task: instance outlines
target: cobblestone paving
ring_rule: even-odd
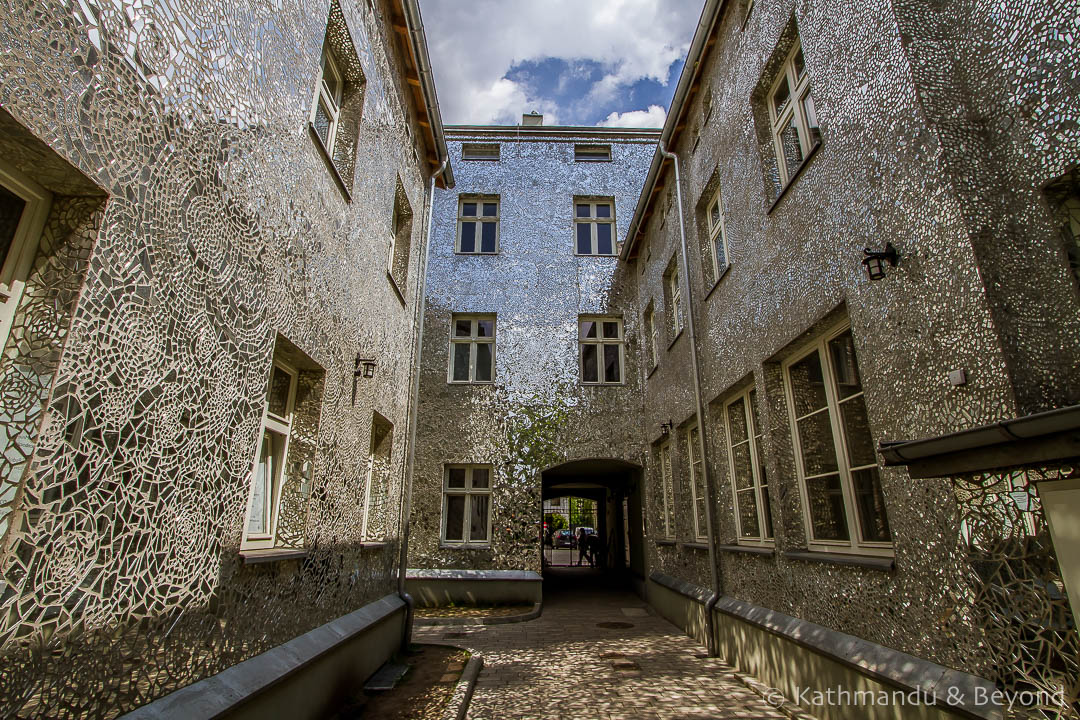
[[[573,590],[574,581],[561,577],[559,590],[546,587],[543,615],[529,622],[492,626],[415,628],[414,642],[441,642],[462,646],[481,656],[484,663],[467,716],[473,720],[544,719],[605,720],[626,719],[785,718],[735,678],[733,668],[720,660],[700,657],[706,650],[646,606],[635,594],[617,589],[605,589],[581,576],[581,589]],[[629,623],[632,627],[604,629],[598,623]]]

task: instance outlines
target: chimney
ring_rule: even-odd
[[[528,113],[522,114],[522,126],[542,126],[544,117],[543,115],[535,111]]]

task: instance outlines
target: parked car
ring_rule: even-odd
[[[554,532],[553,537],[553,546],[556,548],[565,547],[572,548],[577,544],[573,533],[567,529],[562,529]]]

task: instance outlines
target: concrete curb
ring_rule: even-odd
[[[790,701],[776,689],[769,686],[748,675],[736,672],[735,676],[741,683],[764,699],[766,703],[792,720],[817,720],[817,718]]]
[[[443,720],[464,720],[470,703],[479,673],[484,663],[479,655],[472,654],[464,669],[446,709],[443,714]]]
[[[531,611],[515,615],[490,617],[466,617],[432,618],[415,617],[413,626],[464,626],[497,625],[529,621],[540,617],[542,610],[542,603],[537,602]]]

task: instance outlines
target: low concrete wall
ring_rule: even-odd
[[[499,570],[444,570],[408,569],[406,577],[406,591],[414,600],[415,605],[421,607],[439,607],[452,604],[461,605],[483,605],[529,603],[534,604],[542,601],[542,578],[538,573],[527,571]]]
[[[216,675],[188,686],[128,714],[123,717],[132,720],[195,720],[215,718],[234,720],[264,720],[277,717],[293,720],[314,720],[328,716],[346,696],[359,689],[363,682],[399,649],[404,632],[405,604],[398,595],[391,594],[266,652],[238,664]]]
[[[869,720],[952,720],[959,718],[1002,719],[1001,706],[975,703],[979,693],[991,693],[995,688],[988,680],[955,670],[837,631],[725,596],[718,602],[714,617],[719,655],[738,670],[775,689],[820,720],[849,720],[854,717]],[[660,614],[705,644],[704,606],[709,594],[706,589],[654,572],[648,583],[647,599]],[[924,704],[937,695],[937,705]],[[948,700],[964,699],[951,707]]]

